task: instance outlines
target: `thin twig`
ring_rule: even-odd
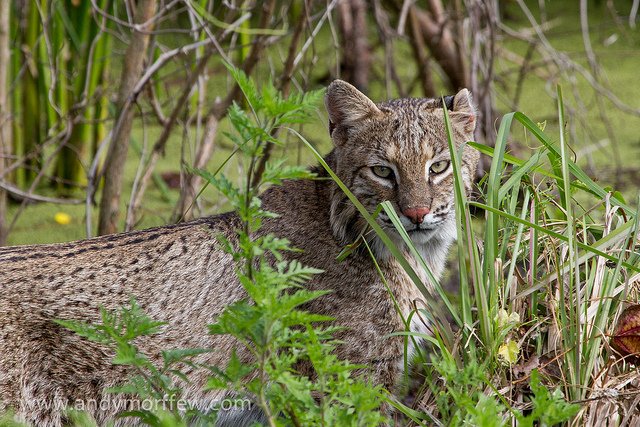
[[[410,9],[414,2],[414,0],[404,0],[401,9],[398,21],[397,33],[400,37],[404,35],[404,31],[406,24],[406,20]]]
[[[384,11],[380,0],[374,0],[374,14],[380,38],[384,46],[385,56],[385,86],[387,98],[393,97],[393,93],[391,89],[391,82],[393,82],[400,97],[407,97],[407,92],[403,86],[402,82],[397,73],[395,66],[395,56],[394,41],[395,35],[391,27],[388,14]]]
[[[629,17],[629,26],[633,29],[635,29],[636,25],[635,21],[636,21],[637,16],[640,5],[640,0],[634,0],[632,6]]]
[[[81,204],[85,201],[82,199],[59,198],[44,196],[36,194],[32,192],[22,190],[5,180],[0,180],[0,188],[4,190],[8,193],[22,200],[23,203],[32,202],[41,202],[57,204],[63,204],[76,205]]]
[[[35,190],[52,162],[57,156],[62,149],[66,146],[71,136],[71,130],[73,126],[72,118],[68,118],[63,140],[50,156],[48,156],[45,162],[42,166],[33,180],[26,194],[29,196],[33,195]],[[26,196],[14,216],[13,219],[8,228],[8,233],[12,230],[21,214],[24,212],[28,199]]]
[[[526,5],[523,0],[516,0],[518,4],[525,14],[542,44],[548,52],[554,52],[553,58],[558,65],[563,69],[576,71],[584,77],[587,81],[596,91],[599,95],[607,97],[618,109],[631,115],[640,116],[640,108],[634,108],[620,100],[612,91],[607,88],[602,86],[593,76],[593,75],[582,66],[569,58],[569,56],[564,53],[554,49],[542,31],[542,29],[529,9]],[[501,24],[502,29],[507,27]]]
[[[302,59],[311,44],[323,26],[325,20],[329,17],[331,12],[335,7],[339,0],[332,0],[330,4],[326,8],[324,13],[318,22],[311,34],[305,42],[302,48],[296,57],[293,63],[293,66],[296,67]]]
[[[180,55],[184,55],[195,49],[211,44],[211,39],[205,39],[207,40],[200,41],[171,50],[160,55],[153,64],[148,67],[133,88],[131,96],[133,98],[137,97],[152,76],[170,60],[176,56]]]
[[[307,24],[307,19],[299,19],[292,36],[284,69],[281,76],[278,89],[282,92],[284,97],[287,97],[290,91],[290,85],[295,66],[294,64],[298,46],[301,35]],[[250,185],[255,188],[260,182],[268,161],[270,159],[274,144],[268,140],[263,154],[260,158]],[[305,0],[304,3],[303,15],[306,15],[314,0]],[[271,136],[276,138],[280,129],[274,129]]]
[[[591,44],[590,38],[588,21],[587,4],[586,0],[580,0],[580,18],[583,43],[593,77],[596,81],[600,81],[600,68],[594,51]],[[596,97],[596,101],[602,123],[604,124],[608,137],[612,143],[611,145],[616,172],[615,176],[619,178],[622,165],[618,144],[616,144],[615,132],[602,101],[602,97]],[[620,183],[615,182],[617,187]]]
[[[153,16],[147,21],[139,23],[134,23],[132,17],[132,13],[127,2],[125,2],[129,21],[124,21],[106,12],[99,7],[95,0],[91,0],[93,9],[105,18],[121,26],[140,33],[147,34],[152,34],[153,31],[146,30],[155,23],[160,20],[161,17],[176,4],[184,0],[174,0],[166,4]]]
[[[144,117],[141,118],[142,126],[143,143],[141,149],[140,158],[132,186],[132,191],[125,221],[125,232],[132,230],[135,224],[135,218],[128,213],[133,212],[132,206],[136,191],[139,186],[145,170],[145,161],[147,150],[148,135],[146,130]]]
[[[213,50],[208,50],[196,65],[187,82],[171,113],[164,126],[161,134],[152,149],[151,154],[144,167],[139,184],[133,186],[125,223],[125,228],[131,227],[135,220],[135,216],[147,188],[150,179],[157,163],[164,150],[174,125],[177,121],[179,115],[184,108],[194,85],[196,84],[197,80],[206,68],[207,63],[213,53]]]
[[[150,84],[151,85],[147,85],[147,91],[149,98],[149,102],[152,108],[152,110],[160,126],[165,126],[167,122],[167,119],[163,111],[157,96],[154,85]]]

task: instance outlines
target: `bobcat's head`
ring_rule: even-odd
[[[418,249],[433,250],[444,244],[444,252],[455,237],[456,230],[455,223],[453,177],[441,99],[401,99],[375,104],[353,86],[337,79],[328,88],[325,101],[329,116],[331,135],[335,148],[333,153],[336,173],[369,211],[373,212],[379,203],[387,200],[391,202],[409,235]],[[335,237],[345,244],[351,242],[366,229],[366,223],[344,194],[336,187],[332,195],[330,216]],[[463,89],[454,96],[444,97],[452,123],[456,146],[472,139],[476,121],[475,112],[468,89]],[[467,192],[471,188],[479,156],[478,151],[465,147],[462,159],[462,174]],[[387,215],[382,212],[378,217],[378,222],[397,243],[402,242]],[[370,240],[377,249],[377,255],[384,255],[384,250],[375,237]]]

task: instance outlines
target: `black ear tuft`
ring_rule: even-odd
[[[444,102],[447,109],[447,110],[452,111],[454,107],[454,96],[444,96]]]

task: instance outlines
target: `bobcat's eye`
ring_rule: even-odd
[[[372,169],[373,173],[377,176],[381,178],[389,179],[393,178],[393,172],[391,168],[383,166],[373,166]]]
[[[450,162],[447,160],[443,160],[434,163],[431,165],[430,170],[432,173],[437,174],[444,172],[448,167]]]

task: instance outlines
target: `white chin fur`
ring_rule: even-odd
[[[427,264],[436,278],[439,278],[444,268],[449,247],[456,238],[456,232],[455,215],[453,213],[446,218],[446,220],[430,229],[419,232],[411,232],[409,235],[415,247]],[[377,259],[386,260],[393,256],[379,238],[375,237],[370,242],[371,248]],[[396,246],[405,253],[409,252],[403,240],[395,229],[385,228],[385,230]]]

